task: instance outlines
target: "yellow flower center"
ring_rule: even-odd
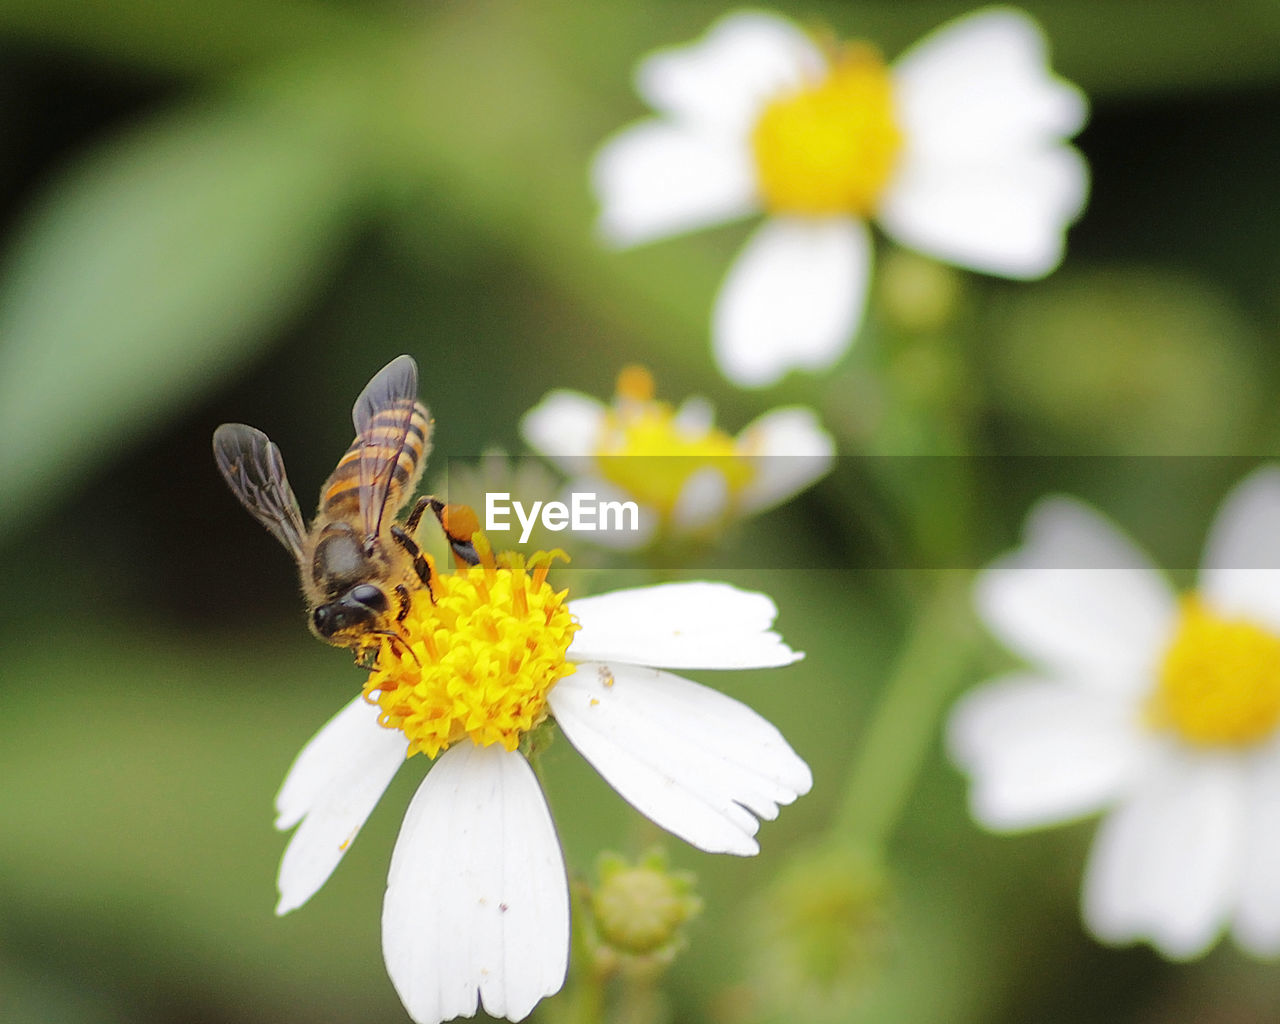
[[[1184,741],[1197,746],[1247,746],[1272,734],[1280,721],[1280,636],[1248,620],[1223,618],[1207,610],[1193,594],[1183,601],[1177,632],[1160,665],[1158,687],[1148,707],[1152,723],[1177,733]]]
[[[547,716],[547,695],[556,682],[576,670],[564,657],[577,627],[564,602],[567,591],[554,592],[545,579],[554,557],[565,557],[563,552],[537,553],[526,562],[519,554],[504,554],[494,558],[481,534],[472,537],[482,563],[433,577],[434,603],[425,590],[418,592],[401,624],[403,642],[385,643],[364,686],[365,698],[381,706],[380,724],[403,731],[409,740],[408,757],[422,751],[432,758],[452,744],[467,739],[483,747],[499,742],[508,750],[517,749],[521,736],[541,723]]]
[[[896,165],[903,139],[895,118],[891,76],[879,54],[866,45],[850,45],[837,55],[826,78],[771,100],[754,126],[752,142],[764,207],[774,213],[808,215],[850,213],[871,214]]]
[[[635,366],[625,368],[619,375],[615,405],[608,411],[596,452],[597,464],[602,475],[640,502],[656,509],[664,519],[669,518],[687,483],[695,474],[711,469],[722,475],[731,493],[743,489],[752,479],[756,471],[732,437],[713,427],[680,423],[671,404],[654,399],[654,380],[647,370]]]

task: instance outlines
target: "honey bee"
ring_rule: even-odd
[[[418,369],[412,357],[403,354],[389,363],[373,377],[357,399],[352,414],[357,435],[321,489],[317,515],[307,528],[288,480],[279,448],[261,431],[243,424],[221,424],[213,434],[214,459],[235,496],[293,555],[298,564],[311,632],[329,644],[352,649],[359,664],[370,665],[385,641],[402,641],[397,625],[408,613],[413,593],[425,590],[434,602],[431,585],[434,567],[413,538],[425,509],[430,508],[442,526],[457,561],[474,565],[478,560],[468,533],[449,532],[447,507],[434,497],[421,497],[402,526],[393,520],[415,490],[429,454],[432,423],[427,408],[417,399]]]

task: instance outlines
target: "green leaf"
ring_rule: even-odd
[[[342,103],[287,102],[265,90],[168,113],[131,131],[73,168],[51,188],[9,255],[0,289],[0,459],[0,477],[7,481],[0,528],[77,470],[117,448],[123,438],[163,418],[245,357],[308,296],[349,216],[358,181]]]

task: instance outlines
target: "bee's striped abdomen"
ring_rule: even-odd
[[[328,479],[321,492],[319,517],[352,521],[364,510],[366,530],[379,522],[385,526],[416,488],[430,450],[431,423],[427,408],[420,402],[413,402],[407,428],[404,419],[405,400],[377,410],[371,418],[366,430],[356,437]],[[367,486],[368,494],[362,496],[362,486]],[[370,503],[366,510],[361,501]]]

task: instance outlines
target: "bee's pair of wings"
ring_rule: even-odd
[[[359,452],[359,507],[366,538],[378,536],[393,476],[408,434],[418,391],[418,367],[412,357],[402,354],[373,377],[358,398],[352,412]],[[296,497],[289,483],[279,448],[261,431],[244,424],[223,424],[214,431],[213,447],[216,463],[237,499],[300,561],[307,531]],[[376,417],[379,421],[377,438],[371,430]]]

